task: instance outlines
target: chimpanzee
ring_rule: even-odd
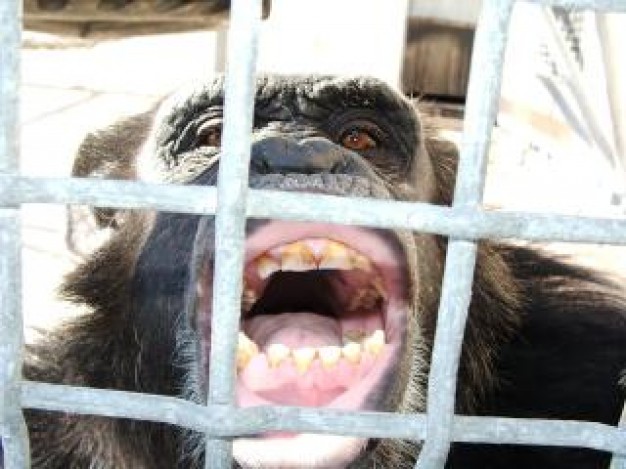
[[[410,413],[423,411],[447,240],[431,234],[319,223],[250,219],[247,224],[244,280],[237,362],[236,398],[239,406],[281,405]],[[31,380],[177,396],[203,404],[207,387],[213,267],[213,218],[153,211],[94,209],[99,225],[112,227],[112,236],[65,279],[61,297],[89,310],[58,328],[30,348],[24,374]],[[459,374],[456,405],[458,414],[573,419],[617,424],[624,401],[623,374],[626,367],[626,298],[620,285],[595,272],[547,255],[538,249],[481,240]],[[323,194],[450,205],[453,191],[457,157],[454,146],[442,139],[422,120],[412,103],[377,79],[318,76],[260,76],[257,81],[249,183],[251,188]],[[108,177],[163,183],[215,185],[221,153],[224,79],[218,78],[165,99],[155,111],[125,120],[87,137],[78,153],[74,173],[81,176]],[[170,425],[30,410],[27,415],[35,468],[203,468],[203,436]],[[346,436],[272,433],[233,441],[237,468],[411,468],[420,450],[420,442],[366,439]],[[448,458],[448,468],[607,468],[611,454],[593,450],[552,447],[454,444]]]

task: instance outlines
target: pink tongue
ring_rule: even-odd
[[[271,315],[260,315],[244,321],[243,328],[248,337],[259,345],[262,349],[272,344],[281,343],[292,349],[307,347],[317,347],[329,345],[341,345],[341,331],[339,323],[336,319],[309,312],[286,312],[281,314]]]

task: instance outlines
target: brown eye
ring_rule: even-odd
[[[363,130],[355,128],[343,133],[340,139],[341,145],[349,149],[357,151],[363,151],[372,149],[377,147],[378,145],[375,139],[370,134]]]
[[[198,144],[202,146],[221,147],[221,133],[222,135],[221,123],[207,122],[198,129]]]

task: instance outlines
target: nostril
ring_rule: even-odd
[[[281,136],[266,136],[253,143],[251,154],[251,171],[259,174],[282,173],[301,173],[305,174],[318,173],[335,173],[346,167],[348,155],[343,149],[327,139],[320,137],[307,137],[298,140]]]

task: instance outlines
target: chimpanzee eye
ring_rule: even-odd
[[[203,146],[220,147],[221,145],[222,128],[221,124],[221,120],[217,120],[211,119],[201,125],[198,129],[197,133],[198,137],[197,141],[199,146]]]
[[[362,128],[354,127],[342,133],[339,140],[342,146],[349,149],[357,151],[363,151],[373,149],[378,147],[378,141],[368,132]]]

